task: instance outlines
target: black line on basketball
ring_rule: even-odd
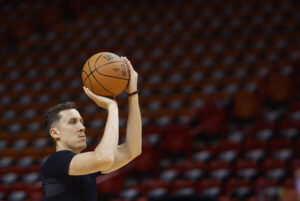
[[[93,86],[89,77],[88,75],[89,80],[92,90],[92,92],[95,92]],[[88,60],[88,64],[89,70],[91,70],[90,67],[89,62]],[[97,81],[96,78],[95,80]]]
[[[83,72],[88,76],[84,79],[83,83],[85,83],[86,79],[89,78],[89,74],[87,74],[83,69],[82,72]]]
[[[93,74],[94,73],[91,73],[94,78],[99,85],[108,92],[112,94],[113,95],[118,95],[110,91],[104,87],[103,86],[95,77]],[[91,71],[90,66],[90,65],[88,61],[88,66]]]
[[[103,74],[98,72],[99,71],[96,71],[97,73],[103,76],[109,77],[122,80],[128,80],[130,79],[121,78],[108,75]]]
[[[105,54],[100,54],[97,58],[96,60],[95,58],[94,67],[96,71],[96,64],[98,60],[99,59]]]
[[[85,85],[86,80],[88,79],[91,87],[92,89],[92,91],[94,91],[92,83],[89,77],[90,76],[87,76],[83,83]],[[88,75],[84,70],[83,72],[87,75]]]

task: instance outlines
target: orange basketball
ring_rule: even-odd
[[[126,64],[118,55],[108,52],[101,52],[103,53],[98,53],[92,56],[88,59],[84,65],[82,72],[82,79],[84,86],[88,88],[93,92],[98,95],[111,97],[115,97],[122,93],[127,86],[130,79],[128,66]]]

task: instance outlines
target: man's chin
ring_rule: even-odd
[[[87,147],[87,145],[85,143],[84,145],[80,147],[80,151],[81,149],[80,153],[81,152],[86,149]]]
[[[77,147],[76,148],[77,151],[75,152],[79,153],[85,150],[87,146],[85,142],[83,145],[83,143]]]

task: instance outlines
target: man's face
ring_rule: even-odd
[[[69,149],[76,153],[79,153],[85,149],[87,145],[86,144],[85,128],[83,124],[83,120],[81,116],[77,110],[75,109],[68,109],[60,112],[59,114],[61,118],[57,124],[56,127],[58,132],[59,140],[56,142],[59,143],[64,147]]]

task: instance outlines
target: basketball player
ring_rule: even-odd
[[[121,57],[130,69],[130,80],[126,90],[129,95],[129,110],[126,134],[126,142],[118,146],[119,134],[119,125],[118,108],[117,104],[114,100],[104,97],[96,95],[87,88],[83,87],[85,92],[98,106],[107,110],[108,114],[107,120],[103,136],[101,141],[93,151],[81,153],[86,147],[86,139],[84,122],[80,114],[76,109],[74,104],[70,102],[62,103],[51,108],[46,114],[46,125],[47,133],[56,141],[56,152],[50,156],[48,158],[43,165],[41,172],[42,182],[42,201],[97,201],[97,195],[96,176],[98,173],[105,174],[114,171],[122,167],[141,154],[141,118],[138,100],[137,85],[138,75],[127,58]]]

